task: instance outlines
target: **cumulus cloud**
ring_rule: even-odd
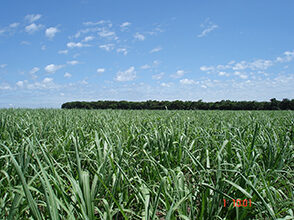
[[[23,87],[24,86],[24,82],[22,81],[17,81],[16,84],[18,87]]]
[[[181,78],[185,73],[185,71],[183,70],[177,70],[177,72],[176,73],[171,75],[172,78]]]
[[[202,66],[201,65],[200,70],[206,72],[214,71],[215,68],[212,66]]]
[[[21,40],[20,45],[30,45],[31,43],[27,41],[22,41]]]
[[[98,32],[98,35],[103,38],[106,38],[113,39],[117,40],[118,38],[115,33],[115,32],[107,30],[109,29],[103,28],[102,28],[102,30]]]
[[[146,64],[140,67],[142,69],[150,69],[152,67],[150,65]]]
[[[160,84],[162,87],[167,87],[168,88],[172,86],[174,84],[172,83],[166,83],[164,82]]]
[[[128,52],[126,48],[118,48],[117,51],[118,53],[122,53],[123,55],[127,55]]]
[[[38,25],[34,23],[31,24],[25,27],[25,30],[26,32],[31,34],[39,30],[43,27],[41,24],[38,24]]]
[[[80,83],[84,85],[87,85],[88,83],[88,81],[84,80],[83,79]]]
[[[67,54],[68,52],[68,50],[60,50],[59,49],[58,54]]]
[[[0,90],[10,90],[11,88],[11,86],[9,84],[3,83],[1,84],[0,85]]]
[[[275,65],[278,63],[290,62],[294,57],[294,52],[286,51],[283,56],[278,57],[274,59],[256,59],[252,61],[245,61],[245,60],[237,62],[233,60],[224,65],[222,64],[214,66],[202,66],[201,65],[200,70],[209,74],[217,74],[220,76],[227,76],[234,75],[239,77],[242,79],[246,79],[251,75],[258,74],[262,74],[266,76],[269,75],[264,71]]]
[[[32,23],[40,19],[42,16],[41,14],[29,14],[25,16],[25,20],[26,20],[30,23]]]
[[[51,39],[55,37],[53,36],[55,36],[58,31],[59,33],[59,30],[55,27],[49,27],[51,28],[47,28],[45,32],[46,37],[50,38]]]
[[[153,48],[150,52],[151,53],[155,53],[161,51],[163,49],[160,47],[155,47],[157,48]]]
[[[121,24],[120,27],[123,28],[130,26],[132,24],[129,22],[125,22]]]
[[[75,60],[71,60],[73,61],[67,61],[67,64],[72,65],[80,64],[79,63],[79,61]]]
[[[292,61],[294,58],[294,51],[286,51],[285,53],[284,51],[284,56],[282,57],[278,57],[276,58],[276,62],[283,63]]]
[[[234,75],[238,76],[242,79],[247,79],[248,77],[249,76],[245,74],[238,71],[236,71],[235,70]]]
[[[72,76],[73,75],[67,72],[64,74],[65,79],[66,78],[71,78]]]
[[[92,36],[87,36],[81,41],[86,42],[91,41],[95,38]]]
[[[105,69],[103,68],[99,68],[95,71],[97,71],[97,73],[104,73],[105,71]]]
[[[161,73],[152,75],[152,79],[156,80],[160,80],[164,75],[164,74],[162,71]]]
[[[60,65],[50,64],[48,65],[44,68],[47,73],[55,73],[55,72],[63,67],[63,65]]]
[[[18,27],[20,23],[15,22],[15,23],[10,24],[9,26],[10,28],[14,28]]]
[[[109,21],[101,20],[100,21],[94,22],[90,21],[82,23],[84,24],[82,25],[89,26],[94,26],[103,24],[108,23],[109,23]]]
[[[98,47],[107,51],[110,51],[114,49],[114,44],[107,44],[103,45],[101,45]]]
[[[117,74],[115,79],[118,81],[131,81],[135,79],[136,78],[136,74],[135,67],[131,66],[130,68],[124,71],[119,71]]]
[[[122,32],[127,30],[128,28],[131,24],[130,22],[125,22],[120,25],[120,29]]]
[[[53,82],[53,78],[45,77],[47,78],[44,78],[42,82],[46,84],[46,83],[50,83]]]
[[[206,19],[204,23],[200,25],[203,29],[201,33],[198,35],[197,35],[199,38],[204,37],[209,33],[218,28],[218,25],[215,24],[211,22],[209,18],[207,19]]]
[[[138,40],[143,41],[145,40],[145,36],[144,35],[137,32],[134,36],[134,38]]]
[[[4,68],[8,65],[6,64],[2,64],[1,63],[0,68]]]
[[[221,71],[217,74],[220,76],[229,76],[230,74],[226,72],[222,71]]]
[[[30,71],[29,73],[32,74],[38,73],[37,72],[41,69],[37,67],[33,67]]]
[[[82,42],[76,42],[78,43],[73,42],[69,42],[68,44],[67,42],[67,47],[69,48],[73,48],[77,47],[78,48],[85,47],[89,46],[89,45],[81,43]]]
[[[186,85],[190,85],[197,84],[194,80],[185,78],[186,79],[181,79],[180,82],[181,84]]]

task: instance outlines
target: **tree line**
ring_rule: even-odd
[[[179,100],[171,101],[161,101],[151,100],[138,102],[128,101],[95,101],[91,102],[79,101],[69,102],[62,104],[61,108],[64,109],[124,109],[141,110],[145,109],[154,110],[294,110],[294,100],[284,99],[280,101],[274,98],[269,101],[264,101],[260,102],[256,101],[235,101],[225,100],[214,102],[203,102],[202,100],[194,101],[183,101]]]

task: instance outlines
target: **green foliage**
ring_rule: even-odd
[[[1,109],[0,114],[0,219],[162,219],[293,219],[294,195],[294,112],[288,111],[154,111],[144,110],[140,111],[126,110],[69,110],[39,109],[35,110],[17,109]],[[234,207],[233,199],[252,200],[252,207]],[[224,208],[223,199],[230,202]],[[276,100],[271,101],[276,107]]]
[[[294,110],[294,100],[284,99],[281,101],[279,101],[274,98],[267,102],[245,101],[237,101],[223,100],[219,102],[202,102],[202,100],[196,101],[182,101],[178,100],[174,101],[162,101],[150,100],[143,102],[114,101],[81,102],[78,101],[74,102],[68,102],[61,105],[62,109],[129,109],[136,110],[140,109],[157,110]]]

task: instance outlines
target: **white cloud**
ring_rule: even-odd
[[[37,67],[33,67],[30,71],[29,73],[32,74],[34,74],[40,70],[41,69]]]
[[[145,36],[144,35],[137,32],[134,36],[134,38],[138,40],[143,41],[145,40]]]
[[[80,64],[79,63],[79,61],[75,60],[71,60],[73,61],[67,61],[67,64],[72,65]]]
[[[247,79],[248,77],[248,76],[244,74],[240,74],[239,77],[243,79]]]
[[[50,64],[48,65],[44,68],[46,72],[51,73],[55,73],[55,72],[63,67],[63,65],[60,65]]]
[[[229,76],[230,74],[226,72],[222,71],[221,71],[217,74],[220,76]]]
[[[122,32],[127,30],[128,28],[131,24],[130,22],[125,22],[120,25],[120,29]]]
[[[40,19],[42,16],[41,14],[30,14],[25,16],[25,20],[26,20],[30,23],[32,23]]]
[[[88,26],[94,26],[103,24],[108,23],[109,23],[109,21],[101,20],[97,22],[90,22],[92,21],[84,22],[83,25]]]
[[[21,41],[20,44],[23,45],[30,45],[31,43],[27,41]]]
[[[246,79],[249,77],[247,75],[238,71],[236,71],[235,70],[234,75],[238,76],[242,79]]]
[[[261,69],[261,70],[265,70],[269,68],[269,67],[273,65],[273,62],[271,60],[267,60],[259,59],[260,60],[255,60],[255,61],[250,63],[250,65],[249,65],[252,70]]]
[[[101,45],[98,47],[107,51],[110,51],[114,49],[114,44],[107,44],[103,45]]]
[[[172,83],[166,83],[164,82],[160,84],[162,87],[167,87],[168,88],[172,86],[174,84]]]
[[[185,71],[183,70],[176,70],[178,71],[174,74],[170,76],[173,78],[178,78],[182,77],[185,73]]]
[[[1,63],[0,68],[4,68],[8,65],[6,64],[2,64]]]
[[[117,74],[115,79],[118,81],[131,81],[135,79],[136,77],[136,72],[134,67],[132,65],[130,68],[124,71],[119,71]]]
[[[209,19],[210,18],[206,19],[204,23],[200,25],[203,29],[204,28],[202,32],[198,35],[199,38],[204,37],[209,33],[218,28],[218,25],[215,24],[210,21]]]
[[[1,84],[0,85],[0,90],[10,90],[11,88],[11,86],[9,84],[3,83]]]
[[[153,63],[154,66],[156,66],[160,64],[160,61],[156,60],[154,60]]]
[[[293,60],[294,58],[294,51],[288,51],[284,52],[284,57],[278,57],[276,58],[276,62],[284,63],[285,62],[289,62]]]
[[[82,79],[81,84],[86,85],[88,84],[88,81],[84,80],[83,81]]]
[[[46,37],[50,38],[51,39],[55,37],[53,36],[55,36],[58,31],[59,33],[59,30],[55,27],[49,27],[51,28],[47,28],[45,32]]]
[[[81,42],[76,43],[74,42],[69,42],[68,44],[67,42],[67,47],[72,48],[78,47],[77,48],[85,47],[90,46],[86,44],[82,44]]]
[[[152,53],[153,53],[161,51],[163,49],[161,47],[157,47],[153,49],[149,52]]]
[[[212,70],[213,72],[215,68],[212,66],[201,66],[200,69],[202,71],[210,73]]]
[[[24,82],[22,81],[17,81],[16,84],[18,87],[23,87],[24,86]]]
[[[42,45],[41,48],[41,50],[44,50],[42,51],[46,50],[46,45]]]
[[[156,80],[160,80],[164,75],[164,74],[162,71],[161,73],[152,75],[152,79]]]
[[[95,38],[92,36],[87,36],[81,41],[86,42],[91,41]]]
[[[14,28],[18,27],[20,23],[15,22],[15,23],[10,24],[9,26],[10,28]]]
[[[194,80],[185,78],[185,79],[180,80],[180,83],[184,85],[190,85],[197,84]]]
[[[150,65],[146,64],[140,67],[142,69],[150,69],[152,67]]]
[[[127,55],[128,52],[126,48],[118,48],[117,51],[118,53],[122,53],[123,55]]]
[[[105,69],[103,68],[98,68],[97,71],[97,73],[104,73],[105,71]]]
[[[67,72],[64,74],[65,79],[66,78],[71,78],[72,76],[73,75]]]
[[[248,66],[248,65],[246,61],[242,61],[240,62],[235,64],[232,69],[235,70],[243,70],[249,67]]]
[[[116,35],[115,37],[115,32],[107,30],[108,29],[102,28],[103,29],[99,32],[98,33],[99,36],[103,38],[112,38],[117,39]]]
[[[129,22],[125,22],[121,24],[120,27],[123,28],[130,26],[132,24]]]
[[[67,54],[68,52],[68,50],[60,50],[59,49],[58,54]]]
[[[45,80],[41,81],[46,84],[46,83],[50,83],[53,82],[53,78],[49,78],[47,77],[43,79]]]
[[[37,25],[34,23],[31,24],[25,27],[25,31],[31,34],[39,30],[44,26],[40,24]]]

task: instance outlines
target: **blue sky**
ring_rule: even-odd
[[[180,1],[152,0],[144,1],[126,0],[122,1],[112,0],[86,0],[38,1],[33,0],[21,1],[12,0],[1,2],[0,13],[0,107],[59,107],[63,102],[81,100],[87,101],[102,100],[193,100],[214,101],[226,99],[235,100],[268,100],[274,97],[278,99],[287,98],[294,99],[294,0],[278,0],[218,0],[198,1],[194,0]]]

